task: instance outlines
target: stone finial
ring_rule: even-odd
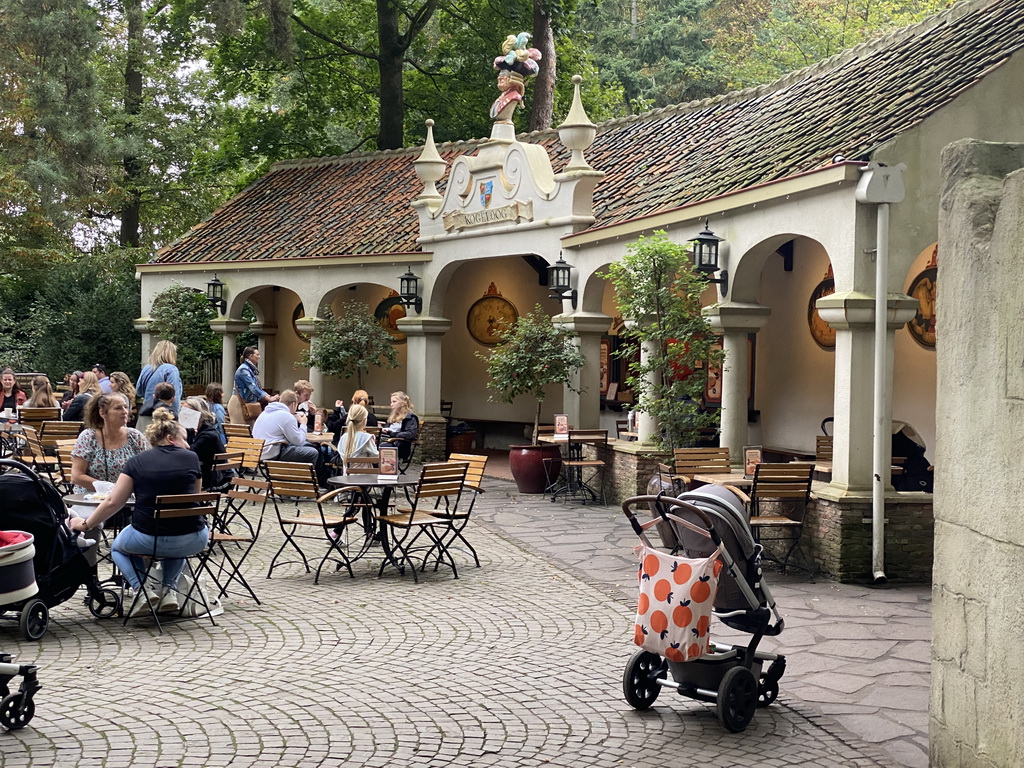
[[[579,75],[575,75],[571,78],[574,85],[574,94],[570,110],[565,119],[557,128],[560,139],[563,145],[572,151],[572,156],[568,165],[565,170],[592,170],[583,155],[584,150],[591,146],[596,136],[597,128],[590,120],[582,104],[580,93],[580,84],[583,78]]]
[[[443,178],[448,165],[441,157],[437,151],[434,142],[432,130],[434,123],[433,119],[427,119],[425,123],[427,128],[426,140],[422,151],[418,159],[414,161],[415,170],[418,177],[424,184],[424,188],[418,197],[429,199],[440,199],[441,195],[436,188],[436,183]]]

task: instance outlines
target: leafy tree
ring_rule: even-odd
[[[216,315],[203,292],[176,283],[156,296],[150,312],[153,333],[177,345],[177,364],[184,383],[193,384],[200,382],[205,361],[218,358],[222,348],[221,337],[210,328],[210,322]]]
[[[89,254],[55,263],[40,287],[26,327],[31,329],[30,335],[34,352],[31,358],[32,369],[46,372],[58,381],[67,371],[86,368],[97,362],[105,363],[108,371],[121,369],[132,375],[139,371],[140,335],[134,330],[133,321],[140,313],[139,289],[135,279],[135,267],[139,252],[125,249]]]
[[[371,366],[396,369],[398,361],[389,333],[374,316],[369,306],[358,302],[345,302],[337,316],[327,307],[317,324],[317,331],[308,350],[303,350],[297,366],[314,367],[329,376],[348,378],[356,375],[359,388],[363,388],[363,376]]]
[[[572,378],[585,362],[572,333],[553,324],[550,317],[539,304],[532,312],[522,316],[510,327],[499,331],[500,345],[488,353],[476,353],[477,358],[486,361],[489,380],[487,386],[495,392],[488,399],[511,403],[521,395],[529,395],[537,400],[532,442],[538,443],[539,420],[546,387],[553,384],[568,386],[575,391],[581,391],[572,386]]]
[[[712,353],[713,333],[701,313],[700,296],[707,284],[706,278],[693,270],[689,251],[686,246],[670,242],[660,230],[652,238],[641,237],[629,247],[623,259],[609,265],[609,277],[614,287],[622,316],[637,321],[618,356],[630,361],[627,384],[638,396],[638,408],[656,419],[662,432],[651,437],[659,447],[668,450],[693,444],[700,429],[716,424],[718,414],[702,412],[701,403],[705,382],[699,367],[720,360],[720,353]],[[637,344],[652,344],[656,352],[636,360]]]
[[[887,0],[881,3],[870,0],[852,0],[840,3],[820,0],[722,0],[707,10],[705,19],[714,31],[709,43],[714,52],[712,64],[731,88],[745,87],[771,81],[790,71],[804,67],[887,32],[913,23],[952,4],[950,0]]]

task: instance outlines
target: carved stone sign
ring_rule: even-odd
[[[470,212],[453,211],[443,215],[445,231],[459,230],[469,227],[508,222],[533,221],[533,206],[532,201],[523,202],[517,201],[510,205]]]

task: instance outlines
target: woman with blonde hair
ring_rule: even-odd
[[[175,344],[167,340],[161,340],[155,346],[140,374],[135,388],[137,393],[142,399],[137,426],[142,431],[149,425],[155,405],[154,392],[158,383],[168,381],[175,389],[175,401],[180,403],[182,395],[182,384],[179,370],[176,365],[177,349]]]
[[[54,394],[48,377],[44,375],[39,375],[32,378],[32,394],[24,405],[31,408],[50,407],[59,407],[60,402]]]
[[[163,562],[163,582],[160,589],[151,594],[148,605],[137,599],[133,614],[140,610],[178,611],[177,583],[184,566],[184,559],[200,552],[208,543],[208,530],[203,517],[192,517],[162,521],[159,536],[153,514],[158,496],[194,493],[200,491],[201,471],[199,459],[188,447],[185,429],[167,409],[159,409],[153,415],[145,436],[153,448],[129,459],[122,468],[112,491],[87,518],[72,518],[68,525],[75,531],[88,531],[94,529],[120,509],[134,492],[135,500],[132,522],[119,533],[111,547],[111,557],[137,595],[145,569],[143,557],[155,553]],[[119,400],[122,395],[108,395]]]
[[[373,435],[365,431],[368,414],[367,408],[359,403],[353,405],[349,411],[345,437],[342,443],[341,450],[343,464],[347,474],[348,462],[349,458],[375,457],[379,454]]]
[[[82,374],[79,384],[79,393],[72,401],[65,412],[64,421],[81,421],[87,405],[95,395],[103,394],[95,373],[89,371]]]
[[[112,392],[123,394],[128,399],[130,414],[129,423],[134,424],[134,420],[137,416],[136,411],[136,390],[129,377],[124,371],[115,371],[110,373],[108,378],[110,382]]]
[[[398,448],[399,457],[403,460],[407,460],[411,457],[413,442],[418,438],[419,422],[418,416],[413,412],[413,406],[408,395],[402,391],[397,391],[391,394],[390,402],[391,410],[386,426],[381,429],[381,445],[393,446]]]

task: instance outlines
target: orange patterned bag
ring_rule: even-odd
[[[692,559],[670,555],[645,546],[641,546],[638,578],[640,591],[634,630],[634,643],[646,650],[659,654],[672,661],[683,662],[702,656],[708,652],[710,619],[722,564],[717,550],[705,559]]]

